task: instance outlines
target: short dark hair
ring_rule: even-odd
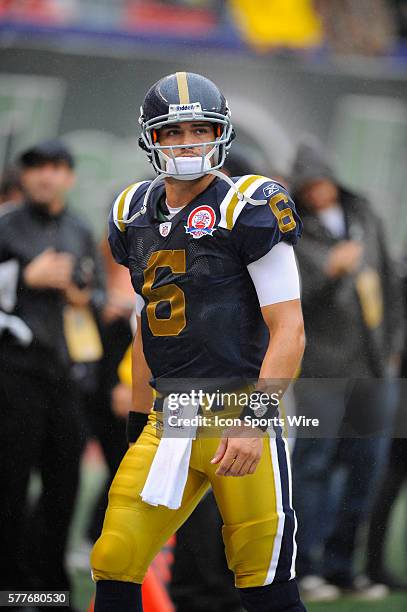
[[[42,166],[47,163],[64,163],[71,169],[73,169],[75,165],[74,157],[67,147],[60,141],[54,140],[40,143],[22,152],[17,160],[22,169]]]

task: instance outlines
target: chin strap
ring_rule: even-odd
[[[226,182],[236,193],[239,200],[255,205],[263,205],[268,203],[266,199],[256,200],[246,195],[238,189],[236,185],[231,178],[219,170],[212,170],[202,175],[210,174]],[[153,188],[161,182],[164,182],[167,176],[160,174],[152,180],[145,194],[142,206],[139,211],[134,214],[128,219],[119,219],[119,222],[126,224],[130,223],[140,216],[146,214],[148,200]]]
[[[132,215],[129,219],[125,220],[126,219],[120,219],[119,222],[126,224],[130,223],[140,216],[145,214],[147,209],[147,202],[153,188],[159,183],[165,181],[165,176],[159,175],[153,179],[148,188],[144,197],[142,206],[139,211]]]

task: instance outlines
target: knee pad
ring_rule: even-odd
[[[272,584],[260,587],[248,587],[239,589],[240,596],[244,607],[246,608],[247,612],[306,612],[305,608],[301,602],[297,584],[295,580],[290,580],[289,582]]]
[[[105,576],[109,575],[116,576],[125,573],[132,560],[133,554],[133,547],[130,539],[125,537],[125,535],[115,532],[104,532],[94,545],[91,555],[91,564],[92,570]]]

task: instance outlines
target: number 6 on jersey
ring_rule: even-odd
[[[152,288],[156,275],[156,271],[160,268],[169,267],[173,273],[186,273],[186,261],[185,250],[160,250],[152,253],[147,263],[147,266],[144,272],[144,283],[142,291],[143,295],[147,298],[148,304],[146,309],[149,326],[154,336],[176,336],[186,327],[185,302],[185,294],[176,284],[172,283],[159,287]],[[156,314],[156,308],[162,302],[169,302],[171,311],[170,318],[158,318]]]

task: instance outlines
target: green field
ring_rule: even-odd
[[[84,527],[91,503],[98,491],[105,476],[105,469],[101,461],[96,458],[94,453],[86,453],[82,466],[81,489],[70,540],[70,550],[74,552],[80,550],[83,536]],[[407,576],[406,544],[407,540],[406,528],[407,524],[407,491],[404,491],[395,508],[387,547],[388,566],[400,577]],[[308,612],[407,612],[407,593],[392,595],[386,599],[379,602],[364,602],[349,598],[345,598],[332,604],[307,604]],[[73,602],[81,612],[86,612],[91,597],[94,591],[94,585],[91,579],[89,569],[73,569],[72,574],[74,587]]]

